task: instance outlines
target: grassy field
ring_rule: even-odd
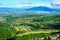
[[[11,15],[8,15],[4,16],[0,16],[0,40],[32,40],[32,38],[43,38],[47,36],[47,37],[51,35],[52,33],[56,32],[60,32],[60,15],[30,15],[16,16]]]
[[[45,37],[48,36],[46,37],[50,36],[53,32],[59,32],[59,30],[46,30],[42,29],[44,30],[41,29],[41,30],[28,32],[21,34],[16,35],[17,37],[17,39],[15,40],[25,40],[23,39],[28,40],[32,40],[32,38],[40,38],[40,39]]]

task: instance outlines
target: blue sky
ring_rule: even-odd
[[[44,6],[51,7],[52,0],[0,0],[0,7],[10,7],[23,8],[29,7],[40,6]]]

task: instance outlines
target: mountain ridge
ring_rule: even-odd
[[[58,9],[51,8],[43,6],[37,6],[39,7],[34,7],[25,9],[17,8],[6,8],[0,7],[0,12],[10,12],[17,11],[15,12],[20,11],[41,11],[52,12],[60,12],[60,10]]]
[[[58,9],[50,8],[43,6],[37,6],[39,7],[35,7],[31,8],[25,10],[30,11],[32,10],[33,11],[43,11],[54,12],[60,12],[60,10]]]

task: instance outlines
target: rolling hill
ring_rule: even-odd
[[[60,12],[60,10],[59,9],[55,9],[42,6],[39,6],[37,7],[30,8],[25,10],[30,11],[41,11],[52,12]]]

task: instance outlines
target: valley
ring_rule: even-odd
[[[10,15],[0,16],[0,40],[36,40],[37,39],[38,40],[48,40],[46,39],[41,39],[42,38],[49,37],[51,35],[56,35],[57,32],[60,32],[60,15],[56,15],[55,13],[54,15],[48,14],[50,15],[46,14],[47,15],[43,14],[45,15],[41,14],[38,15],[34,14],[28,14],[30,15],[26,15],[16,16]],[[34,39],[34,38],[35,38],[35,39]],[[39,38],[39,39],[38,39],[38,38]]]

